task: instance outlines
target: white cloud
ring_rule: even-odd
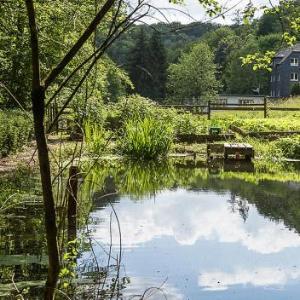
[[[218,272],[205,272],[199,276],[198,280],[198,284],[203,290],[210,291],[222,291],[226,290],[235,285],[251,285],[257,287],[282,287],[290,280],[300,279],[300,271],[295,269],[284,269],[284,270],[273,268],[260,268],[252,270],[236,270],[232,273]]]
[[[229,208],[229,204],[224,199],[224,197],[213,193],[188,193],[185,191],[177,191],[175,192],[165,192],[157,196],[155,204],[151,201],[146,201],[137,203],[124,199],[116,207],[117,212],[121,225],[123,247],[135,247],[159,237],[166,236],[172,237],[181,245],[190,246],[194,245],[197,241],[212,240],[222,243],[238,243],[250,250],[262,254],[278,253],[287,248],[296,247],[300,247],[300,237],[294,232],[287,229],[282,222],[276,223],[270,221],[259,215],[254,207],[250,206],[248,221],[245,223],[238,213],[232,213]],[[91,216],[104,220],[94,228],[94,238],[108,244],[110,239],[109,226],[110,209],[105,209],[92,214]],[[118,230],[116,224],[113,225],[113,234],[117,244]],[[230,194],[226,196],[230,199]]]
[[[163,278],[160,283],[157,279],[151,278],[130,277],[130,283],[127,288],[123,292],[124,297],[128,296],[128,300],[132,298],[132,295],[137,295],[141,294],[145,291],[147,291],[144,298],[151,300],[160,300],[165,298],[172,300],[183,300],[184,296],[178,289],[167,282]],[[148,288],[154,286],[155,288],[150,289]],[[138,297],[134,298],[138,300]]]

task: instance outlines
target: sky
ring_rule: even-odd
[[[170,4],[168,0],[150,0],[149,2],[154,6],[160,9],[170,22],[174,21],[178,21],[185,24],[196,21],[201,21],[203,22],[211,20],[205,13],[203,7],[199,4],[198,0],[185,0],[185,5],[178,5]],[[224,21],[223,17],[213,21],[224,24],[231,24],[234,17],[234,12],[238,9],[243,9],[249,2],[249,0],[220,0],[219,2],[227,8],[235,7],[227,13]],[[150,23],[154,23],[159,21],[166,22],[165,18],[158,12],[152,11],[152,17],[144,18],[144,22]],[[252,0],[252,3],[256,6],[269,5],[269,0]],[[279,0],[272,0],[275,5]],[[133,3],[135,0],[130,1]]]

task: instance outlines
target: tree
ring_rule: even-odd
[[[166,94],[166,89],[167,67],[167,60],[165,48],[162,42],[160,32],[154,31],[151,38],[149,43],[150,61],[149,69],[151,74],[151,88],[152,90],[150,98],[154,99],[164,99]]]
[[[135,88],[135,92],[145,97],[150,97],[152,92],[151,84],[153,79],[152,78],[151,71],[149,67],[151,63],[150,60],[150,55],[149,48],[145,32],[142,26],[137,37],[136,43],[130,54],[129,63],[129,74],[132,82]]]
[[[267,93],[269,89],[269,77],[268,72],[262,70],[258,72],[253,71],[252,67],[250,65],[244,66],[241,65],[241,57],[248,54],[248,53],[260,51],[258,41],[255,37],[251,37],[245,44],[243,47],[232,52],[229,58],[228,66],[225,71],[224,75],[224,79],[226,83],[228,93],[235,94],[249,95],[253,94],[253,90],[259,88],[261,93]]]
[[[168,92],[171,97],[182,99],[201,98],[205,99],[216,95],[219,87],[219,84],[215,77],[216,71],[216,67],[213,61],[213,54],[207,44],[200,42],[193,47],[190,52],[183,54],[180,58],[178,64],[172,64],[168,70]]]
[[[131,12],[126,16],[120,15],[122,5],[123,1],[112,0],[100,1],[100,3],[92,1],[95,5],[87,7],[93,7],[93,14],[89,16],[89,21],[83,31],[76,35],[67,52],[64,44],[59,46],[61,57],[57,63],[51,61],[49,64],[50,68],[48,75],[44,75],[41,71],[41,58],[48,49],[43,47],[46,44],[40,43],[37,20],[40,20],[39,27],[48,25],[43,18],[39,19],[42,10],[38,10],[40,2],[37,2],[34,6],[34,0],[25,0],[29,28],[30,44],[29,48],[31,53],[31,99],[34,124],[34,130],[37,148],[44,205],[46,235],[49,261],[48,274],[45,292],[45,299],[49,300],[53,299],[60,268],[60,263],[57,239],[57,230],[55,204],[52,186],[51,171],[44,120],[45,116],[46,102],[50,103],[61,91],[69,82],[78,71],[83,71],[83,75],[79,82],[75,83],[71,93],[57,115],[56,120],[64,110],[70,103],[86,79],[97,62],[103,55],[110,44],[125,30],[135,21],[144,15],[143,13],[135,19],[133,14],[144,5],[140,4]],[[88,41],[93,41],[92,36],[96,31],[100,24],[104,24],[103,28],[107,28],[107,34],[106,38],[97,49],[91,48],[92,52],[85,51],[84,47]],[[50,16],[54,23],[49,30],[51,35],[51,30],[54,28],[59,31],[64,29],[57,26],[56,14]],[[79,52],[86,54],[85,58],[81,57],[82,61],[76,66]],[[50,99],[46,99],[52,87],[55,90]],[[62,4],[62,10],[65,4],[58,1],[51,8],[55,9],[55,5]],[[106,16],[110,16],[110,27],[105,21]],[[71,65],[75,68],[67,75],[70,69],[66,68]],[[81,6],[86,8],[86,2]],[[46,13],[46,21],[49,16]],[[46,41],[51,40],[51,36]],[[56,64],[55,68],[52,64]]]
[[[264,14],[260,19],[258,23],[258,27],[257,34],[260,35],[268,35],[273,33],[277,33],[281,31],[282,29],[280,21],[278,18],[278,16],[274,15]]]
[[[222,27],[205,36],[205,40],[214,52],[214,62],[217,67],[217,71],[216,78],[221,81],[223,90],[226,90],[226,81],[224,77],[224,73],[228,66],[229,58],[231,54],[234,50],[239,48],[242,44],[242,40],[236,35],[235,31],[228,27]]]

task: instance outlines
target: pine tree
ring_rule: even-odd
[[[150,62],[149,61],[150,58],[148,44],[146,38],[145,33],[142,27],[138,34],[136,43],[130,54],[128,71],[130,76],[131,80],[135,87],[135,92],[145,97],[150,97],[151,95],[152,77],[151,73],[149,69]]]
[[[154,32],[150,40],[149,46],[150,52],[150,63],[149,68],[151,72],[152,84],[151,94],[151,98],[154,99],[160,100],[165,98],[166,90],[167,68],[167,57],[165,48],[162,42],[161,35],[158,31],[154,31]]]

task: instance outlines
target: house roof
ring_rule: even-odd
[[[281,50],[275,54],[277,55],[274,56],[275,60],[277,58],[281,58],[281,61],[277,63],[281,64],[294,52],[300,52],[300,43],[297,43],[297,44],[293,46],[286,49]]]

